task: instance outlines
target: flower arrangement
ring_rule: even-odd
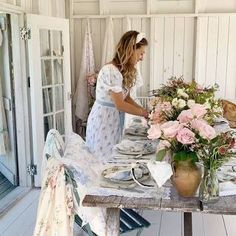
[[[150,128],[148,131],[148,139],[161,139],[157,148],[157,159],[162,160],[169,149],[173,154],[173,160],[186,160],[191,158],[194,163],[198,160],[198,149],[202,144],[209,143],[216,137],[216,133],[213,127],[211,126],[214,122],[215,118],[222,115],[222,111],[221,102],[215,98],[215,92],[217,89],[217,85],[207,88],[202,87],[194,81],[188,83],[184,82],[183,78],[173,78],[169,79],[166,85],[164,85],[159,89],[153,91],[154,98],[150,101],[153,108],[150,114]]]
[[[162,85],[161,89],[153,90],[152,95],[156,96],[151,100],[150,104],[153,108],[150,116],[150,120],[154,123],[162,123],[166,121],[172,120],[176,120],[179,115],[183,110],[187,110],[195,104],[203,104],[207,111],[203,118],[211,125],[216,117],[222,116],[222,108],[220,100],[215,98],[215,93],[218,88],[217,84],[211,87],[205,88],[201,86],[197,83],[194,80],[188,83],[184,81],[182,77],[179,78],[173,77],[168,80],[166,85]]]

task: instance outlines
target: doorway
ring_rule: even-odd
[[[15,107],[14,94],[14,80],[12,54],[12,42],[11,21],[10,14],[0,13],[0,79],[0,114],[1,118],[0,127],[0,137],[2,145],[0,151],[0,200],[4,197],[19,184],[17,152],[16,131]]]

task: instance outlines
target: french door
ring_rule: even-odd
[[[40,186],[40,174],[42,157],[44,144],[48,131],[53,128],[58,130],[64,138],[67,133],[72,131],[71,110],[71,90],[70,67],[69,42],[69,24],[68,20],[64,19],[35,15],[27,15],[27,26],[25,29],[28,44],[29,80],[31,103],[33,154],[34,163],[37,167],[37,173],[35,176],[35,186]]]

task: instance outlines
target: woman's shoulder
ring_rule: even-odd
[[[107,74],[115,74],[120,77],[121,76],[122,78],[122,75],[119,70],[114,64],[110,63],[107,63],[109,64],[105,64],[101,69],[100,72]]]
[[[119,71],[119,69],[112,63],[108,63],[104,65],[103,65],[101,69],[102,70],[103,69],[108,70],[112,70]]]

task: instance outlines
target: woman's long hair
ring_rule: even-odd
[[[135,50],[140,48],[142,46],[147,46],[148,44],[147,40],[143,37],[136,45],[136,39],[139,32],[135,31],[127,31],[121,38],[119,42],[116,47],[115,55],[112,61],[117,68],[118,68],[121,73],[123,77],[123,88],[128,89],[130,89],[135,84],[136,80],[136,76],[137,72],[136,69],[130,60]]]

